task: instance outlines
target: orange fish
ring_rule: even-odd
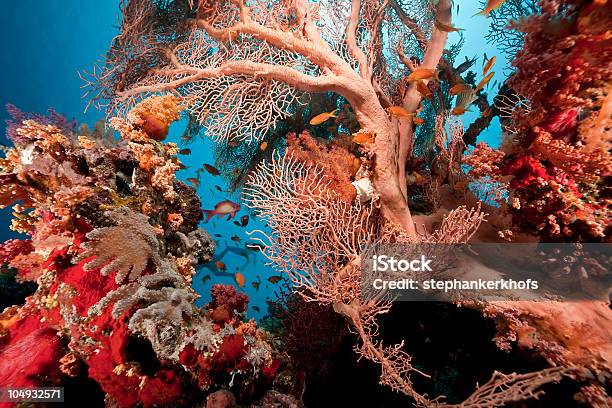
[[[218,176],[220,173],[218,169],[211,165],[207,164],[203,164],[203,168],[209,173],[214,176]]]
[[[424,98],[429,99],[427,98],[431,98],[432,94],[432,93],[429,88],[423,81],[419,80],[416,85],[418,93]]]
[[[477,92],[482,89],[483,89],[486,84],[491,80],[495,73],[496,72],[490,72],[488,75],[481,80],[475,89],[475,92]]]
[[[237,147],[240,143],[240,141],[236,139],[232,139],[228,142],[228,146],[231,147]]]
[[[310,125],[318,125],[323,123],[332,118],[333,118],[337,117],[337,113],[336,115],[337,110],[333,110],[335,111],[321,113],[313,117],[310,121]]]
[[[449,91],[450,96],[451,95],[455,95],[459,94],[463,92],[469,91],[473,88],[468,84],[463,83],[461,84],[457,84],[451,87]]]
[[[492,68],[496,61],[496,56],[494,56],[488,60],[483,67],[483,76],[487,74],[490,69]]]
[[[402,118],[408,118],[412,116],[412,114],[410,113],[404,108],[400,106],[393,106],[388,108],[387,107],[387,111],[394,116]]]
[[[419,117],[415,116],[413,118],[413,123],[418,126],[424,124],[425,122],[425,120]]]
[[[450,111],[451,115],[453,115],[458,116],[463,114],[468,111],[466,110],[468,109],[461,107],[455,107]]]
[[[373,142],[373,137],[372,133],[359,131],[351,136],[354,143],[361,145],[366,144],[372,144]]]
[[[479,15],[483,15],[487,17],[493,11],[497,9],[502,6],[502,4],[507,0],[487,0],[487,2],[485,8],[481,11],[475,14],[474,15],[474,16]]]
[[[243,287],[244,286],[246,282],[246,278],[245,277],[242,273],[238,272],[236,272],[234,276],[236,282],[239,287]]]
[[[411,82],[419,80],[427,79],[427,80],[431,79],[435,79],[439,81],[438,73],[435,69],[423,68],[418,68],[411,72],[411,73],[406,79],[407,82]]]
[[[486,108],[483,112],[482,110],[481,116],[483,117],[487,117],[490,116],[492,112],[492,108],[490,107]]]
[[[216,267],[220,270],[224,271],[226,270],[226,266],[224,262],[220,261],[216,261],[215,264]]]
[[[187,178],[186,180],[190,182],[195,188],[199,187],[199,180],[196,178]]]
[[[184,148],[179,151],[179,154],[183,155],[187,155],[191,154],[191,150],[188,148]]]
[[[218,202],[215,206],[213,210],[203,210],[206,215],[205,222],[208,222],[212,217],[216,215],[220,218],[225,217],[223,216],[228,215],[227,221],[228,220],[232,219],[241,208],[242,207],[238,204],[228,200],[223,200],[225,201]]]
[[[267,149],[268,145],[269,144],[265,141],[261,143],[260,147],[259,147],[261,151],[265,151]]]
[[[463,31],[463,29],[457,28],[455,27],[451,24],[447,24],[442,22],[437,19],[435,19],[434,24],[437,29],[443,32],[454,32]]]

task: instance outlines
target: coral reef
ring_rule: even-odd
[[[2,161],[2,206],[14,205],[13,229],[28,234],[29,240],[9,240],[0,246],[2,268],[12,268],[18,281],[36,282],[37,288],[22,305],[6,308],[0,317],[0,382],[4,387],[61,385],[68,378],[84,374],[80,367],[87,367],[86,375],[97,383],[106,395],[106,402],[117,406],[191,404],[219,387],[242,387],[257,380],[271,382],[282,361],[272,345],[268,334],[257,327],[254,321],[244,321],[248,298],[231,287],[216,284],[212,290],[213,301],[205,308],[197,308],[194,303],[198,296],[189,285],[196,266],[211,259],[214,245],[207,233],[196,227],[202,216],[196,192],[176,179],[175,172],[180,166],[175,145],[159,143],[180,111],[176,98],[160,96],[146,100],[130,111],[126,119],[111,119],[121,138],[113,143],[80,133],[73,127],[59,127],[56,114],[45,121],[34,116],[18,114],[9,128],[16,146],[9,149]],[[240,400],[257,397],[240,392]]]
[[[542,241],[583,242],[606,241],[610,234],[610,200],[608,187],[612,163],[609,152],[611,122],[609,111],[612,71],[609,62],[612,51],[608,27],[612,21],[610,4],[564,1],[542,1],[542,12],[528,17],[516,23],[516,28],[525,33],[525,43],[512,63],[517,69],[508,82],[516,94],[528,102],[515,107],[510,117],[512,136],[497,152],[480,144],[466,161],[471,167],[470,176],[476,180],[487,176],[499,184],[499,188],[509,190],[508,206],[516,230],[536,231]]]
[[[0,206],[13,208],[12,229],[29,237],[0,245],[0,264],[20,282],[37,282],[35,292],[0,315],[0,385],[59,385],[68,377],[86,376],[102,389],[108,406],[163,405],[301,407],[307,377],[320,372],[311,359],[332,354],[348,341],[359,361],[377,368],[378,383],[418,407],[497,407],[539,398],[556,382],[572,383],[575,401],[605,405],[609,400],[612,317],[607,300],[563,302],[546,294],[534,301],[517,301],[512,297],[446,299],[451,308],[467,307],[496,332],[491,343],[499,353],[518,351],[538,360],[530,370],[479,373],[460,394],[462,400],[447,402],[439,387],[422,388],[423,382],[434,380],[402,337],[384,336],[381,321],[398,309],[388,290],[370,287],[362,261],[367,260],[365,244],[465,244],[471,241],[610,242],[610,180],[612,1],[601,0],[488,1],[482,13],[492,17],[490,36],[512,60],[514,71],[490,104],[486,89],[496,58],[486,59],[481,78],[471,69],[477,58],[455,63],[465,39],[452,20],[455,7],[450,0],[281,0],[275,1],[211,0],[132,0],[122,3],[120,30],[102,64],[88,83],[94,102],[107,110],[109,126],[119,134],[118,140],[99,127],[89,132],[51,111],[48,117],[24,114],[13,107],[7,134],[14,145],[0,162]],[[249,233],[255,245],[289,283],[292,294],[281,292],[267,320],[276,337],[246,317],[249,298],[232,286],[213,284],[210,302],[203,308],[194,306],[198,295],[191,286],[198,265],[214,260],[217,271],[226,265],[212,255],[216,244],[198,225],[204,216],[195,190],[177,179],[179,146],[164,141],[183,111],[187,117],[186,142],[202,133],[216,141],[214,175],[226,175],[233,188],[241,187],[242,201],[266,226]],[[498,116],[504,133],[501,148],[493,149],[477,139]],[[597,258],[573,265],[584,270],[579,279],[608,273]],[[227,199],[206,214],[235,216],[241,205]],[[459,117],[475,105],[481,116],[466,128]],[[552,255],[545,262],[546,271],[557,278],[564,269]],[[474,261],[468,273],[502,274]],[[447,44],[451,32],[458,32],[458,43]],[[20,352],[37,344],[35,353]]]

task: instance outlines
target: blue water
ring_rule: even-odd
[[[24,111],[43,113],[50,107],[81,123],[93,124],[104,116],[94,108],[84,112],[87,101],[81,98],[83,84],[76,72],[91,69],[108,48],[113,37],[117,33],[118,1],[34,0],[21,0],[4,6],[0,19],[0,33],[6,41],[0,59],[4,74],[0,76],[0,106],[12,103]],[[230,253],[224,260],[229,276],[216,276],[203,267],[194,279],[194,288],[204,296],[199,301],[200,305],[208,300],[208,290],[213,282],[234,284],[233,273],[239,270],[247,277],[247,284],[243,289],[251,298],[251,306],[258,306],[262,312],[249,311],[249,315],[258,318],[265,314],[265,298],[272,295],[274,286],[265,279],[275,274],[271,267],[264,265],[265,259],[258,253],[250,251],[251,257],[247,266],[243,268],[246,259]],[[478,11],[478,2],[462,3],[459,14],[455,19],[455,26],[465,28],[465,45],[457,63],[477,55],[476,69],[482,66],[484,52],[490,57],[497,54],[496,49],[484,41],[488,23],[484,17],[470,17]],[[202,226],[211,234],[221,234],[224,238],[218,238],[218,253],[229,247],[244,247],[247,238],[244,228],[236,227],[232,221],[216,219]],[[213,186],[220,185],[223,190],[227,189],[221,178],[203,174],[198,192],[204,209],[212,209],[217,202],[227,198],[237,202],[239,197],[216,191]],[[213,163],[211,141],[191,144],[192,154],[181,159],[189,167],[178,174],[181,179],[195,177],[196,171],[204,163]],[[499,122],[496,118],[489,129],[481,134],[480,139],[495,145],[499,144],[500,134]],[[10,214],[8,210],[0,211],[0,240],[16,235],[8,229]],[[178,142],[186,123],[178,122],[172,126],[168,140]],[[502,72],[506,69],[503,56],[498,55],[495,80],[503,82]],[[466,128],[479,114],[474,109],[463,117]],[[261,224],[251,218],[248,230],[262,228]],[[258,292],[251,284],[261,276],[261,285]],[[0,109],[2,124],[8,118],[5,109]],[[229,239],[235,234],[243,241],[237,244]],[[7,144],[4,132],[0,133],[0,143]],[[205,284],[201,278],[208,274],[213,278]],[[450,43],[457,41],[458,34],[451,34]],[[243,209],[235,219],[248,213]]]

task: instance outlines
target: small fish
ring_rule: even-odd
[[[217,233],[213,235],[216,237],[219,238],[223,237],[222,236],[222,235]]]
[[[240,143],[240,141],[236,139],[232,139],[227,143],[229,147],[237,147]]]
[[[236,236],[238,235],[232,235],[230,239],[235,242],[240,243],[241,241],[240,237]]]
[[[502,6],[502,4],[507,0],[487,0],[487,2],[485,8],[481,11],[473,15],[474,16],[479,15],[483,15],[487,17],[488,17],[491,12],[497,9]]]
[[[337,117],[337,113],[336,115],[337,110],[333,110],[335,111],[321,113],[313,117],[310,121],[310,125],[318,125],[323,123],[332,118],[333,118]]]
[[[402,118],[408,118],[412,116],[413,115],[406,110],[406,109],[401,106],[393,106],[388,108],[387,107],[387,111],[394,116]]]
[[[267,279],[270,283],[275,284],[277,284],[281,279],[282,281],[282,276],[271,276]]]
[[[226,266],[224,262],[220,261],[216,261],[215,264],[215,265],[219,270],[224,271],[226,270]]]
[[[187,155],[191,154],[191,149],[187,148],[186,148],[179,150],[179,154],[183,155]]]
[[[251,284],[258,292],[261,282],[261,278],[258,274],[257,279],[258,279],[257,281],[253,281]]]
[[[466,108],[460,107],[455,107],[450,111],[451,115],[453,115],[458,116],[463,114],[468,111]]]
[[[438,73],[435,69],[423,68],[418,68],[411,72],[411,73],[406,79],[407,82],[412,82],[414,81],[428,79],[426,80],[435,79],[439,81]]]
[[[496,61],[496,56],[494,56],[486,62],[483,67],[483,76],[487,74],[491,68],[492,68]]]
[[[465,58],[465,61],[455,68],[455,71],[458,73],[462,73],[471,67],[475,62],[477,58],[477,57],[472,58],[471,60],[467,58],[467,55]]]
[[[209,173],[214,176],[218,176],[220,173],[218,169],[211,165],[207,164],[203,164],[203,168]]]
[[[205,283],[210,280],[211,280],[211,275],[209,274],[207,274],[202,277],[202,282]]]
[[[244,286],[246,282],[246,278],[245,277],[242,273],[238,272],[236,272],[234,276],[235,280],[239,287],[243,287]]]
[[[477,92],[482,89],[483,89],[486,84],[492,79],[495,74],[495,72],[491,72],[480,81],[475,89],[475,92]]]
[[[217,185],[214,186],[216,190],[217,189],[220,193],[221,192],[223,191],[221,187]]]
[[[239,226],[240,226],[240,222],[236,220],[233,221],[234,225]]]
[[[255,311],[259,313],[260,312],[260,308],[257,306],[252,306],[251,308]]]
[[[265,141],[263,141],[259,147],[261,151],[265,151],[267,149],[268,145],[269,144]]]
[[[451,87],[449,91],[450,96],[451,95],[455,95],[460,94],[460,93],[469,91],[472,89],[470,85],[465,83],[460,83],[462,84],[457,84]]]
[[[198,188],[200,183],[198,179],[192,177],[190,178],[185,179],[190,182],[195,188]]]
[[[371,144],[373,143],[373,136],[370,132],[366,132],[360,131],[352,135],[352,141],[358,145]]]
[[[463,31],[464,29],[457,28],[455,27],[451,24],[447,24],[442,22],[437,19],[435,19],[434,24],[437,29],[443,32],[454,32]]]
[[[481,112],[481,117],[486,117],[490,116],[492,112],[492,108],[490,107],[487,108]]]
[[[425,122],[425,120],[419,117],[415,116],[413,118],[413,123],[418,126],[424,124]]]
[[[240,218],[240,223],[241,227],[246,227],[248,225],[249,221],[249,216],[247,215],[245,215]]]
[[[417,91],[422,97],[427,99],[431,98],[433,94],[429,88],[423,81],[419,80],[416,85]]]
[[[218,202],[215,206],[213,210],[204,210],[206,217],[205,222],[207,222],[216,215],[220,218],[225,217],[223,216],[228,215],[227,221],[228,220],[232,219],[241,208],[240,205],[229,200],[223,200],[225,201]]]

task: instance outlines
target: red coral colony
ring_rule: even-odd
[[[612,314],[608,294],[579,301],[549,297],[523,300],[497,293],[494,298],[447,298],[442,302],[393,302],[385,291],[369,293],[365,245],[465,244],[471,242],[575,245],[575,257],[589,244],[609,245],[612,227],[612,158],[612,0],[485,0],[476,18],[492,22],[487,38],[508,54],[510,73],[492,97],[495,58],[486,58],[481,69],[472,69],[476,58],[456,64],[465,36],[452,22],[460,7],[449,0],[131,0],[121,2],[121,24],[102,65],[87,82],[92,104],[106,109],[104,124],[89,131],[51,110],[47,116],[25,113],[9,104],[8,140],[0,162],[0,207],[12,210],[11,229],[21,236],[0,243],[0,397],[4,389],[62,387],[73,393],[88,393],[94,407],[241,407],[368,406],[469,407],[612,406]],[[234,254],[263,257],[277,274],[255,281],[248,272],[228,273],[210,229],[215,221],[250,228],[248,249],[233,247]],[[184,143],[205,135],[212,140],[216,167],[206,164],[183,183],[181,155],[192,150],[170,142],[177,121],[187,122]],[[199,183],[211,174],[236,189],[236,199],[216,209],[220,218],[204,225]],[[580,288],[610,276],[609,258],[585,258],[578,274],[564,277]],[[254,295],[262,286],[277,288],[264,317],[256,321],[248,311],[259,310]],[[500,148],[490,147],[480,136],[499,118]],[[210,290],[197,290],[201,268],[213,270]],[[0,407],[26,406],[14,400],[0,399]],[[474,263],[471,271],[502,273]],[[248,214],[231,220],[243,208]]]

